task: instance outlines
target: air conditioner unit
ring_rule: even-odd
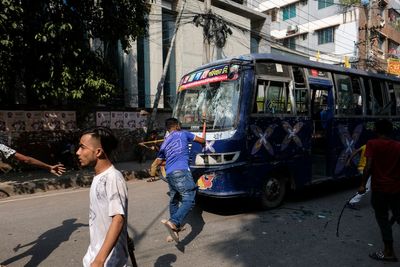
[[[289,25],[287,28],[287,35],[289,34],[293,34],[297,32],[299,31],[297,30],[299,30],[297,25]]]

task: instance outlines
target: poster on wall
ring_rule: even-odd
[[[136,122],[135,120],[136,116],[135,112],[124,112],[124,127],[125,129],[129,129],[133,130],[136,129]]]
[[[149,115],[145,114],[147,115],[142,115],[140,112],[136,112],[136,127],[139,128],[143,128],[146,132],[146,126],[147,116]]]
[[[124,112],[111,112],[111,121],[110,119],[111,124],[110,128],[113,129],[123,129],[124,127]]]
[[[43,112],[41,111],[27,111],[25,112],[26,122],[26,130],[29,131],[40,131],[44,129],[43,118]]]
[[[43,119],[44,125],[44,130],[52,130],[50,131],[57,130],[61,130],[61,112],[59,111],[44,111],[44,121]]]
[[[17,131],[17,132],[26,130],[26,119],[25,111],[7,111],[7,118],[6,127],[11,131]]]
[[[62,129],[65,130],[71,130],[76,129],[76,112],[74,111],[66,111],[61,113],[61,120]]]
[[[0,111],[0,131],[6,131],[7,129],[6,124],[7,118],[6,111]]]
[[[110,112],[106,112],[100,111],[102,112],[96,112],[96,126],[110,127]]]

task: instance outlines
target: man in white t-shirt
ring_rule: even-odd
[[[90,244],[86,253],[83,259],[83,266],[87,267],[102,266],[126,266],[128,258],[127,237],[127,211],[128,207],[127,188],[126,183],[121,173],[112,164],[109,158],[112,151],[117,147],[118,141],[113,135],[111,129],[104,127],[97,127],[86,131],[81,135],[79,146],[77,153],[81,166],[93,166],[95,173],[90,190],[90,209],[89,218]]]
[[[50,172],[55,175],[60,176],[65,172],[65,169],[63,164],[50,165],[32,157],[24,155],[9,147],[5,145],[0,143],[0,159],[8,159],[13,158],[21,162],[38,167],[44,169],[48,170]],[[4,172],[10,171],[11,167],[7,164],[0,162],[0,170]]]

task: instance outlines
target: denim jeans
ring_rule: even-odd
[[[170,201],[169,205],[170,217],[170,221],[174,223],[177,227],[181,227],[183,224],[183,222],[186,217],[195,204],[195,198],[197,187],[193,180],[190,170],[178,170],[167,174],[167,181],[168,179]]]

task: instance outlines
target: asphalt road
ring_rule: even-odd
[[[288,198],[282,207],[268,211],[259,210],[254,201],[244,199],[216,201],[201,200],[188,219],[187,230],[181,234],[181,243],[177,246],[165,241],[166,231],[160,220],[167,217],[168,207],[167,185],[162,181],[150,183],[142,181],[128,181],[129,195],[129,231],[135,238],[137,262],[141,267],[152,266],[198,267],[263,266],[395,266],[397,265],[378,263],[368,258],[368,253],[381,249],[380,235],[369,202],[369,198],[365,199],[359,210],[345,210],[342,218],[339,239],[336,235],[337,219],[346,199],[353,195],[355,187],[344,184],[329,184],[312,188],[302,194]],[[0,201],[0,261],[10,266],[81,266],[81,260],[86,251],[89,240],[88,225],[88,189],[54,191],[26,196],[15,196]],[[394,225],[395,248],[400,256],[400,226]]]

